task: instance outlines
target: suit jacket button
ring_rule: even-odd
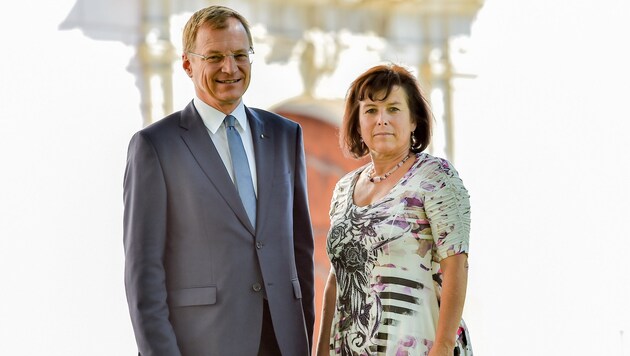
[[[259,292],[262,288],[260,284],[258,283],[254,283],[252,286],[252,288],[255,292]]]
[[[262,242],[256,242],[256,247],[257,249],[261,249],[263,246]]]

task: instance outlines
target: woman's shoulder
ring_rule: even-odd
[[[354,181],[356,176],[362,172],[367,166],[366,164],[351,171],[347,173],[341,178],[337,182],[334,189],[335,193],[346,191],[351,187]]]
[[[426,153],[418,153],[413,180],[427,191],[433,191],[448,186],[465,189],[458,172],[449,160]]]
[[[426,153],[422,152],[416,154],[417,156],[416,170],[422,172],[431,176],[447,176],[451,177],[459,175],[457,171],[449,160],[436,156]]]
[[[344,175],[336,184],[334,188],[333,193],[331,200],[331,204],[329,213],[331,217],[338,211],[343,211],[347,208],[348,194],[352,193],[353,189],[353,185],[356,180],[356,176],[362,172],[367,166],[367,164],[363,166],[353,170]]]
[[[416,153],[418,163],[418,167],[422,167],[447,172],[455,170],[453,166],[450,161],[444,158],[432,155],[424,152],[419,152],[421,153]]]

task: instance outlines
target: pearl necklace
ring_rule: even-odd
[[[407,156],[389,171],[382,176],[373,176],[375,172],[374,168],[374,164],[372,162],[372,166],[368,171],[368,178],[370,182],[374,183],[378,183],[385,180],[386,179],[395,171],[400,167],[410,158],[410,154],[407,154]]]

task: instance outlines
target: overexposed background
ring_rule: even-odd
[[[622,0],[486,0],[473,27],[469,46],[477,78],[455,83],[456,166],[472,195],[473,225],[469,292],[465,313],[477,355],[630,355],[630,281],[629,236],[630,128],[630,56],[628,45],[630,3]],[[132,74],[126,70],[134,49],[118,42],[96,41],[75,30],[57,30],[75,2],[71,0],[16,2],[0,6],[0,167],[0,355],[133,355],[136,349],[124,295],[122,235],[122,182],[127,144],[132,133],[141,128],[140,98]],[[279,69],[254,67],[254,81],[246,99],[249,105],[265,107],[267,99],[260,83],[281,82]],[[190,100],[193,88],[176,86],[176,97]],[[330,84],[336,91],[347,86],[350,81]]]

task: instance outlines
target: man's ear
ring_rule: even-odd
[[[189,59],[185,53],[183,54],[182,55],[182,66],[186,73],[191,79],[192,77],[192,67]]]

